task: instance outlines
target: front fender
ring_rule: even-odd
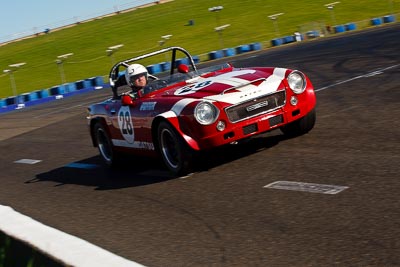
[[[175,112],[171,111],[167,111],[167,112],[162,113],[157,116],[156,119],[164,119],[168,121],[175,129],[179,134],[192,149],[196,150],[200,150],[200,148],[197,141],[195,140],[191,137],[185,134],[180,128],[180,126],[178,118]]]

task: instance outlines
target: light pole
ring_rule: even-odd
[[[159,42],[161,48],[166,42],[166,41],[170,39],[173,35],[169,34],[167,35],[165,35],[161,36],[161,40]]]
[[[230,26],[230,24],[226,24],[226,25],[219,26],[215,28],[215,31],[218,33],[220,41],[221,48],[224,48],[224,44],[222,34],[224,29]]]
[[[389,8],[390,14],[391,14],[395,13],[393,11],[393,0],[388,0],[389,4]]]
[[[113,66],[115,63],[114,53],[125,45],[121,44],[117,44],[119,45],[110,46],[106,51],[107,55],[111,58],[111,62]]]
[[[23,63],[18,63],[9,65],[10,69],[7,69],[3,71],[4,73],[9,74],[10,78],[11,86],[13,92],[13,96],[17,97],[17,89],[15,80],[14,76],[14,72],[19,68],[26,64],[25,62],[21,62]]]
[[[280,34],[279,29],[278,22],[277,20],[279,16],[284,15],[284,13],[276,13],[278,14],[269,15],[268,18],[273,21],[273,23],[275,31],[277,37],[279,37]]]
[[[220,26],[219,13],[223,8],[223,6],[216,6],[208,8],[208,11],[213,12],[216,14],[216,27],[214,28],[215,30],[218,34],[220,42],[221,48],[221,49],[224,48],[224,44],[223,40],[222,33],[224,29],[230,26],[230,24],[227,24]]]
[[[333,2],[331,3],[323,5],[329,10],[330,10],[332,18],[333,24],[334,25],[336,25],[336,20],[334,12],[334,9],[335,5],[339,4],[341,2]]]
[[[208,10],[208,11],[213,12],[215,12],[216,16],[216,25],[218,26],[220,24],[219,19],[219,14],[218,16],[219,10],[220,12],[223,8],[223,6],[213,6],[215,7],[210,7]]]
[[[59,68],[61,79],[61,83],[64,84],[66,83],[66,79],[63,66],[64,61],[69,57],[73,55],[73,53],[68,53],[66,54],[65,54],[57,56],[57,57],[56,61],[55,61]]]

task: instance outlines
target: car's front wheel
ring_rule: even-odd
[[[165,164],[170,171],[176,175],[183,175],[187,174],[191,171],[192,165],[193,155],[193,151],[185,142],[182,138],[172,126],[167,122],[164,121],[159,124],[157,133],[158,135],[159,150],[163,160]]]
[[[104,126],[99,122],[97,122],[94,126],[94,135],[97,145],[100,154],[104,162],[109,166],[114,166],[118,163],[119,157],[118,153],[113,150],[113,147],[111,141],[107,132]]]
[[[287,136],[292,137],[299,136],[308,133],[314,127],[316,119],[316,113],[315,108],[308,113],[308,114],[303,117],[284,126],[280,128],[283,133]]]

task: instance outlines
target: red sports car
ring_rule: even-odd
[[[296,136],[309,132],[314,126],[316,118],[316,99],[313,86],[308,77],[300,71],[273,67],[236,68],[226,63],[202,69],[197,69],[194,59],[185,49],[178,47],[170,47],[119,62],[113,66],[110,72],[110,83],[113,93],[111,98],[103,102],[92,105],[88,108],[88,122],[93,145],[98,148],[101,156],[108,165],[115,165],[125,153],[149,156],[160,155],[168,169],[177,175],[184,175],[191,171],[194,156],[197,152],[236,142],[252,136],[279,128],[285,135]],[[160,64],[163,68],[155,77],[151,71],[148,75],[148,84],[132,97],[124,72],[133,63],[149,63],[151,59],[165,61],[166,53],[171,60]]]

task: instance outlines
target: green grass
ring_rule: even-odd
[[[14,73],[18,94],[52,87],[61,83],[60,73],[55,61],[59,54],[74,53],[63,65],[67,83],[90,77],[107,75],[113,60],[105,54],[107,47],[124,43],[124,47],[115,53],[115,61],[136,56],[144,52],[152,51],[160,47],[158,43],[163,35],[172,34],[172,38],[164,45],[176,45],[184,47],[194,55],[200,55],[215,50],[221,49],[220,41],[214,29],[217,25],[217,14],[208,11],[209,7],[220,5],[224,7],[222,11],[218,13],[219,25],[231,24],[223,33],[224,47],[233,47],[254,42],[261,42],[264,48],[269,45],[270,40],[277,37],[274,26],[268,15],[284,12],[278,19],[280,37],[291,35],[297,31],[304,31],[318,27],[313,25],[333,25],[332,13],[323,5],[333,1],[319,0],[268,0],[204,0],[200,1],[188,0],[176,0],[164,4],[160,4],[92,21],[36,37],[0,46],[0,98],[11,96],[12,92],[9,75],[2,72],[10,64],[26,62],[27,64]],[[343,0],[333,9],[337,24],[365,21],[362,25],[366,26],[371,18],[399,12],[400,0]],[[186,26],[189,20],[194,20],[194,26]]]

